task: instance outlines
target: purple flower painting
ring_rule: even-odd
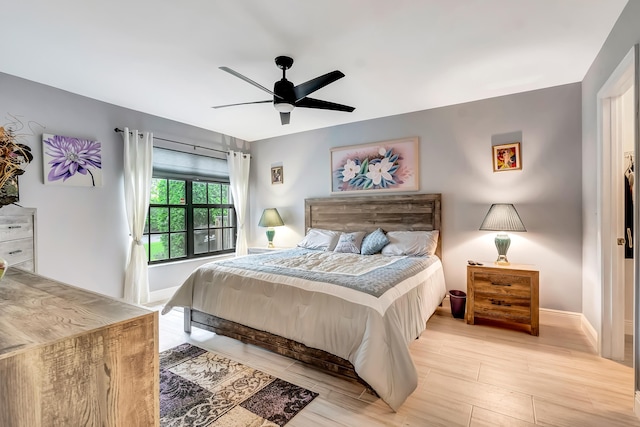
[[[43,151],[45,184],[83,186],[102,186],[101,153],[101,143],[96,141],[58,135],[43,134]]]

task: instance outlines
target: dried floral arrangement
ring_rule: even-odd
[[[33,156],[30,147],[17,141],[17,137],[11,129],[6,129],[0,126],[0,189],[4,187],[10,180],[24,173],[24,166],[33,160]],[[8,204],[4,200],[0,200],[0,205]]]

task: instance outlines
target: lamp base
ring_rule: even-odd
[[[267,248],[275,248],[275,246],[273,244],[273,239],[275,234],[275,230],[272,228],[268,228],[266,232],[266,233],[268,240],[268,244]]]
[[[497,260],[495,262],[496,265],[510,265],[510,263],[507,259],[506,256],[499,256]]]
[[[500,265],[510,265],[510,264],[506,256],[507,251],[510,245],[510,240],[509,236],[505,233],[500,233],[496,235],[495,242],[496,247],[498,251],[499,256],[495,262],[495,264]]]

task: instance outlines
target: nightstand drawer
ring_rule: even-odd
[[[0,242],[0,257],[5,259],[9,265],[9,266],[27,261],[33,259],[33,242],[32,238],[24,238],[26,239],[13,240],[6,242]]]
[[[491,297],[484,295],[480,295],[476,294],[474,314],[477,317],[500,320],[505,320],[518,323],[529,324],[531,320],[531,305],[529,299],[521,298],[517,298],[509,296]]]
[[[4,217],[0,216],[0,241],[6,241],[32,237],[33,233],[33,228],[32,217],[28,216],[6,216]]]
[[[26,261],[11,265],[11,268],[18,268],[23,269],[27,271],[33,272],[34,270],[34,264],[33,259],[31,259]]]
[[[504,295],[508,295],[516,297],[529,298],[531,294],[531,281],[529,277],[523,276],[503,274],[479,273],[474,273],[474,288],[476,293],[480,293]]]
[[[6,260],[9,265],[18,267],[35,272],[37,268],[36,251],[36,210],[32,208],[23,208],[16,205],[8,205],[0,208],[0,257]]]

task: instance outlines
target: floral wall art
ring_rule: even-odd
[[[357,192],[399,191],[415,191],[419,189],[419,173],[418,168],[419,150],[418,137],[343,147],[331,148],[332,193]]]
[[[52,185],[83,186],[102,186],[101,142],[59,135],[43,134],[43,150],[44,178],[45,184]]]

